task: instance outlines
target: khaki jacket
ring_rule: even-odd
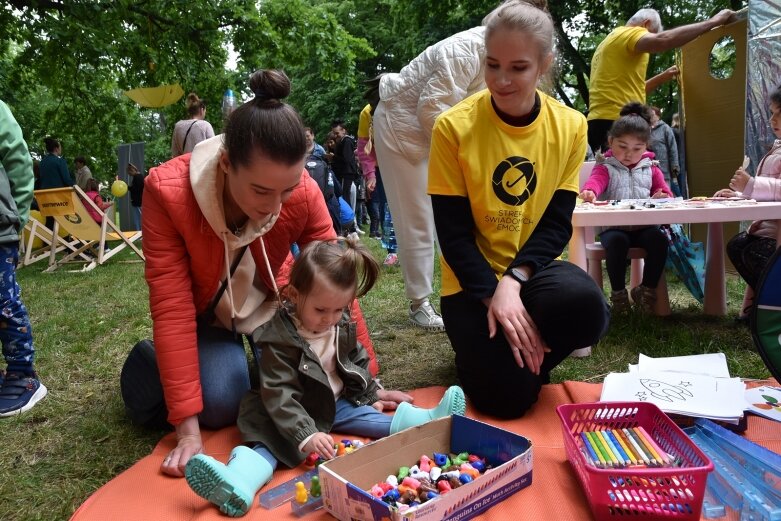
[[[260,390],[247,392],[242,401],[237,424],[244,442],[248,444],[262,443],[284,464],[294,468],[307,457],[297,447],[308,437],[318,432],[330,433],[335,417],[335,398],[327,376],[317,356],[298,332],[288,311],[282,307],[273,318],[254,332],[251,338],[261,348],[260,373]],[[378,386],[369,373],[369,354],[357,340],[354,323],[346,313],[338,326],[338,341],[337,364],[339,375],[345,385],[341,396],[358,405],[369,405],[377,401]]]

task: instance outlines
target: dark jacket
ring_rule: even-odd
[[[132,183],[128,189],[132,206],[137,207],[142,207],[142,199],[144,187],[144,175],[140,173],[139,174],[131,177]]]
[[[335,398],[327,376],[317,356],[298,332],[288,311],[282,307],[271,320],[256,330],[251,338],[261,348],[260,367],[260,390],[247,392],[242,401],[238,419],[238,427],[245,443],[263,443],[283,464],[293,467],[301,463],[307,455],[298,450],[299,444],[316,432],[330,433],[335,418]],[[354,322],[349,321],[349,314],[345,314],[339,325],[337,363],[338,373],[344,384],[342,396],[357,405],[367,405],[377,401],[377,385],[368,372],[369,357],[365,349],[357,342]]]
[[[47,154],[40,162],[39,166],[40,174],[40,189],[47,189],[73,186],[74,182],[68,170],[66,161],[62,158],[54,154]]]
[[[358,176],[358,172],[355,154],[356,143],[353,137],[346,134],[336,146],[332,162],[332,168],[335,175],[340,181],[345,179],[350,180],[355,180]]]

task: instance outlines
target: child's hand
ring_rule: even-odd
[[[579,195],[580,199],[581,199],[585,202],[592,202],[596,199],[596,195],[593,191],[589,190],[583,190]]]
[[[739,197],[738,193],[728,188],[724,188],[726,189],[721,189],[714,194],[714,197],[720,197],[726,198]]]
[[[396,390],[378,390],[377,394],[379,399],[371,406],[381,412],[388,410],[388,411],[396,409],[401,402],[412,402],[413,398],[409,394]]]
[[[663,190],[661,189],[652,195],[652,198],[666,198],[671,196],[666,192]]]
[[[735,191],[742,192],[746,186],[751,176],[742,168],[739,168],[735,173],[730,182],[729,187]]]
[[[331,459],[335,457],[334,441],[332,437],[325,433],[319,432],[314,434],[304,446],[302,452],[308,453],[315,452],[325,459]]]

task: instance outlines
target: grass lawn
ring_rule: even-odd
[[[136,341],[152,336],[142,264],[118,262],[132,257],[121,255],[89,273],[41,273],[43,262],[20,270],[18,277],[32,321],[37,353],[37,369],[49,392],[48,397],[25,415],[0,420],[0,520],[65,520],[96,489],[150,451],[164,433],[139,430],[126,421],[119,391],[119,374],[126,354]],[[728,286],[729,316],[725,318],[703,317],[700,307],[672,277],[668,276],[673,315],[667,318],[633,316],[614,321],[606,338],[597,346],[589,359],[568,359],[552,374],[553,381],[576,380],[599,382],[609,371],[625,371],[627,363],[635,362],[640,351],[653,357],[722,351],[727,354],[731,374],[747,378],[764,378],[770,375],[754,348],[747,328],[735,326],[731,320],[740,305],[743,285],[733,277]],[[425,333],[409,325],[400,268],[386,268],[378,287],[362,300],[379,359],[383,383],[390,388],[409,389],[422,386],[455,384],[453,356],[445,334]],[[376,240],[366,239],[380,261],[385,256]]]

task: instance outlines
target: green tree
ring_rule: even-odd
[[[83,155],[92,157],[100,175],[111,178],[116,168],[115,147],[122,142],[147,141],[147,162],[152,165],[169,157],[170,123],[185,115],[181,103],[160,109],[141,109],[121,94],[123,90],[179,82],[186,91],[195,91],[210,104],[206,115],[218,132],[222,126],[219,104],[225,89],[231,88],[246,97],[249,72],[261,67],[283,67],[289,70],[318,57],[320,63],[329,64],[318,73],[324,79],[353,76],[356,58],[373,52],[364,41],[350,34],[329,11],[300,0],[266,0],[261,3],[245,0],[222,0],[218,2],[189,2],[181,0],[109,1],[73,0],[68,2],[13,0],[0,9],[0,45],[6,49],[0,93],[17,115],[33,153],[41,154],[43,136],[54,135],[62,139],[66,156]],[[227,67],[231,45],[238,55],[236,71]]]

